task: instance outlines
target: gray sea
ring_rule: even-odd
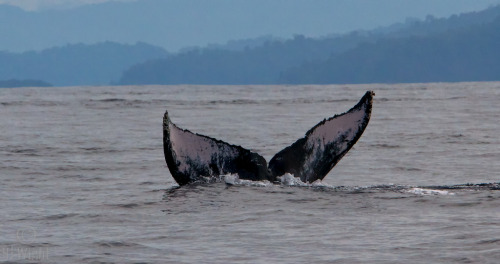
[[[0,89],[0,263],[500,263],[500,82],[485,83],[461,83],[298,86],[156,86],[30,88]],[[173,122],[183,128],[245,147],[261,154],[268,160],[277,152],[304,136],[306,131],[323,119],[346,111],[356,103],[367,89],[376,93],[370,124],[359,141],[320,184],[304,186],[273,184],[263,182],[228,185],[223,181],[179,187],[172,178],[164,160],[162,142],[162,115],[167,108]]]

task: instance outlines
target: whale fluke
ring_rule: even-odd
[[[179,185],[183,185],[193,182],[198,181],[204,177],[212,177],[227,174],[233,174],[237,173],[241,179],[253,180],[257,181],[262,180],[272,180],[268,170],[266,160],[258,154],[250,151],[239,146],[229,144],[225,142],[206,136],[193,133],[191,131],[178,128],[170,119],[167,112],[165,112],[163,122],[163,133],[164,153],[167,165],[173,177]]]
[[[214,177],[227,174],[238,174],[240,179],[259,181],[264,180],[274,182],[277,177],[289,173],[299,178],[304,182],[312,182],[323,179],[328,173],[359,139],[367,126],[370,118],[374,92],[368,91],[354,107],[345,113],[324,120],[309,130],[304,137],[298,140],[293,144],[276,154],[269,163],[269,169],[265,159],[258,154],[239,146],[234,145],[206,136],[197,134],[178,127],[171,121],[166,111],[163,120],[163,138],[165,159],[168,167],[173,177],[179,185],[183,185],[200,180],[204,177]]]
[[[286,173],[292,174],[296,177],[300,177],[301,181],[311,183],[317,180],[322,180],[329,172],[352,147],[361,136],[368,124],[370,117],[374,93],[369,90],[355,106],[345,113],[324,120],[316,125],[307,132],[304,138],[299,139],[295,143],[276,154],[269,162],[269,168],[273,175],[282,175]]]

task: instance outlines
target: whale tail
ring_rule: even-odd
[[[207,136],[196,134],[188,130],[181,129],[171,122],[167,112],[165,112],[163,122],[163,133],[164,153],[167,165],[173,177],[179,185],[182,185],[201,180],[205,177],[210,177],[227,174],[238,174],[240,178],[252,180],[272,180],[268,170],[266,160],[261,156],[244,148],[221,141]]]
[[[201,180],[205,177],[212,177],[227,174],[238,174],[240,179],[253,180],[267,180],[274,182],[277,177],[289,173],[299,178],[304,182],[312,182],[323,179],[329,172],[352,147],[361,136],[368,124],[370,118],[374,93],[369,90],[355,106],[345,113],[323,120],[308,131],[304,137],[279,152],[270,160],[268,169],[266,160],[258,154],[239,146],[234,145],[206,136],[197,134],[178,127],[171,121],[166,111],[163,120],[163,138],[165,159],[168,167],[173,177],[179,185],[182,185]]]
[[[308,131],[304,138],[298,139],[296,142],[277,153],[269,162],[269,168],[273,175],[281,175],[288,173],[300,178],[303,182],[313,182],[317,180],[322,180],[329,172],[352,147],[361,136],[368,124],[371,115],[371,111],[374,93],[369,90],[356,105],[348,111],[342,114],[323,120]]]

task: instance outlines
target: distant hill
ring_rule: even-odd
[[[400,83],[423,82],[495,81],[500,81],[500,17],[492,22],[448,31],[427,36],[417,36],[395,39],[384,39],[374,43],[366,43],[342,54],[334,55],[327,60],[307,63],[283,73],[281,77],[281,83],[315,83],[319,84],[336,83]]]
[[[239,50],[230,50],[213,48],[197,49],[173,55],[164,59],[153,60],[135,65],[124,72],[119,83],[124,84],[263,84],[290,83],[324,83],[397,82],[465,80],[469,78],[489,80],[494,77],[464,72],[470,70],[488,72],[496,68],[484,69],[495,65],[467,63],[471,60],[485,60],[488,55],[497,58],[487,52],[493,52],[495,30],[500,31],[496,20],[500,15],[500,5],[483,11],[451,16],[445,19],[437,19],[429,15],[425,21],[413,20],[372,31],[362,31],[326,38],[308,38],[300,35],[288,40],[267,40],[263,45]],[[403,68],[414,74],[402,74]],[[486,54],[477,54],[480,47]],[[466,58],[459,58],[462,54],[470,56]],[[453,78],[456,74],[461,76]]]
[[[46,82],[39,80],[23,80],[12,79],[8,80],[0,80],[0,88],[6,88],[25,87],[51,87],[52,85]]]
[[[346,51],[354,47],[360,42],[369,40],[367,36],[354,33],[338,38],[313,39],[298,35],[289,40],[279,41],[269,41],[260,46],[252,48],[248,47],[242,50],[231,50],[212,48],[197,49],[173,55],[167,58],[150,61],[136,65],[125,71],[119,82],[121,84],[181,84],[185,83],[196,84],[265,84],[278,83],[281,72],[291,67],[306,61],[322,60],[329,55]]]
[[[91,45],[75,44],[43,50],[38,52],[34,51],[21,53],[0,52],[0,79],[32,79],[43,80],[57,86],[88,85],[106,85],[118,80],[122,72],[133,65],[142,62],[153,59],[164,58],[168,56],[167,52],[161,48],[143,43],[138,43],[134,45],[126,45],[109,42],[105,42]]]
[[[500,15],[500,5],[492,6],[484,10],[459,14],[455,14],[446,18],[437,18],[428,14],[425,20],[421,20],[409,18],[403,23],[398,23],[385,27],[381,27],[370,32],[375,33],[384,33],[391,38],[398,38],[416,36],[425,36],[442,33],[451,30],[464,28],[472,26],[490,23],[497,19]]]

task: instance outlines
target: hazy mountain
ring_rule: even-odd
[[[230,50],[235,51],[239,51],[247,49],[255,48],[263,45],[266,43],[278,41],[282,41],[285,40],[270,35],[269,35],[259,37],[243,39],[233,40],[228,41],[223,44],[215,43],[211,43],[202,48],[197,46],[189,48],[184,48],[179,52],[187,51],[205,49],[203,48],[209,49]]]
[[[370,40],[367,35],[352,33],[339,38],[311,39],[298,34],[292,39],[280,41],[269,41],[260,46],[252,48],[248,47],[243,50],[231,50],[207,48],[203,49],[197,49],[173,55],[167,58],[150,61],[136,65],[125,71],[119,83],[124,84],[181,84],[185,83],[198,84],[261,84],[278,83],[281,72],[289,68],[300,64],[306,61],[313,61],[325,59],[328,55],[346,51],[354,47],[360,42]]]
[[[138,43],[134,45],[126,45],[109,42],[105,42],[91,45],[77,44],[69,45],[47,49],[39,52],[34,51],[21,53],[0,52],[0,80],[17,79],[33,79],[42,80],[58,86],[75,85],[105,85],[118,80],[122,72],[126,69],[135,64],[149,60],[166,57],[168,55],[166,51],[161,48],[142,43]]]
[[[450,17],[442,18],[437,18],[431,15],[427,15],[425,19],[421,20],[413,18],[407,18],[404,23],[396,23],[385,27],[381,27],[371,31],[373,33],[379,33],[386,34],[390,37],[427,36],[425,35],[437,34],[455,29],[465,28],[471,26],[489,23],[495,20],[500,14],[500,5],[495,5],[483,10],[451,15]]]
[[[280,80],[284,83],[315,83],[319,84],[334,83],[396,83],[429,82],[489,81],[500,81],[500,55],[498,51],[500,46],[500,17],[493,22],[451,30],[442,33],[425,36],[416,36],[394,39],[383,39],[375,43],[366,43],[344,53],[332,56],[328,60],[306,63],[300,66],[289,70],[282,75]]]
[[[367,30],[401,21],[408,17],[424,18],[426,14],[442,17],[461,12],[482,9],[493,3],[500,3],[500,0],[376,0],[313,0],[151,0],[122,2],[108,2],[67,9],[47,9],[31,12],[5,5],[0,5],[0,50],[20,52],[31,50],[39,50],[71,43],[83,43],[88,44],[109,41],[132,44],[139,41],[162,47],[172,52],[191,46],[204,46],[210,43],[224,43],[229,40],[245,39],[268,35],[272,35],[279,38],[290,38],[298,33],[312,38],[335,33],[344,33],[360,29]]]
[[[494,30],[498,30],[495,19],[500,16],[500,5],[483,11],[451,16],[446,19],[437,19],[430,16],[425,20],[408,20],[404,23],[385,28],[380,28],[373,32],[367,31],[357,32],[329,38],[309,38],[299,35],[292,39],[284,41],[267,41],[264,45],[242,50],[200,49],[180,53],[164,59],[150,61],[136,65],[125,71],[119,82],[123,84],[178,84],[182,83],[205,84],[256,84],[291,83],[384,82],[436,81],[458,80],[462,78],[485,78],[490,81],[492,76],[468,74],[451,69],[461,67],[468,70],[481,72],[483,66],[494,68],[484,70],[485,73],[495,69],[493,62],[482,65],[478,63],[465,66],[468,60],[479,61],[485,59],[475,49],[482,48],[489,57],[497,58],[488,53],[495,51]],[[400,73],[404,69],[415,73],[421,72],[420,76]],[[426,64],[439,57],[438,62],[428,66]],[[462,76],[453,79],[454,74]],[[459,58],[462,54],[470,57]],[[431,72],[424,71],[427,67]],[[478,46],[471,45],[478,42]],[[441,69],[435,67],[440,64]]]

